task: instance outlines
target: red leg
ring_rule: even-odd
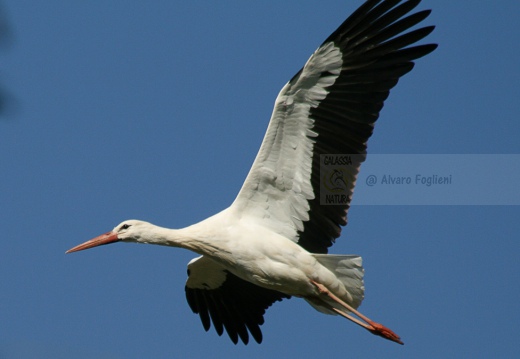
[[[331,309],[338,314],[350,320],[366,329],[372,333],[372,334],[377,335],[400,344],[404,344],[398,335],[388,328],[379,323],[373,321],[343,301],[332,293],[325,287],[321,284],[315,281],[311,281],[318,289],[322,295],[324,294],[357,316],[364,321],[364,322],[336,308],[332,307]]]

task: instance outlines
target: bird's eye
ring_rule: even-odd
[[[129,228],[131,226],[129,224],[125,224],[121,226],[120,230],[125,230]]]

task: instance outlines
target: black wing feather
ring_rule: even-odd
[[[347,224],[347,215],[357,173],[351,175],[346,179],[350,186],[350,194],[347,204],[320,206],[320,154],[343,154],[358,155],[362,162],[366,154],[367,142],[373,132],[373,128],[390,90],[398,83],[399,78],[412,70],[415,65],[412,61],[433,51],[438,45],[432,44],[408,47],[430,34],[435,27],[429,26],[403,33],[425,19],[432,11],[426,10],[405,16],[419,4],[421,0],[411,0],[398,5],[401,1],[393,0],[382,1],[368,0],[357,10],[334,32],[325,41],[322,46],[332,42],[342,51],[343,65],[339,76],[334,83],[326,90],[330,91],[317,107],[311,108],[310,114],[315,123],[312,130],[319,135],[313,138],[314,146],[311,180],[315,196],[310,202],[309,218],[299,236],[298,243],[310,252],[325,253],[341,233],[341,227]],[[295,81],[301,73],[300,70],[291,81]]]
[[[291,297],[277,291],[264,289],[242,279],[225,270],[225,280],[219,287],[206,289],[189,287],[188,283],[185,288],[187,301],[192,311],[200,316],[204,329],[208,332],[212,321],[218,336],[222,335],[225,329],[233,343],[237,344],[239,339],[245,344],[249,343],[249,333],[258,344],[262,342],[262,333],[260,327],[264,322],[263,316],[267,308],[277,301]]]

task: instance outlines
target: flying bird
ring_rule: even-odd
[[[347,224],[347,214],[360,165],[366,155],[367,142],[389,92],[403,75],[412,70],[415,60],[428,54],[436,48],[436,44],[412,45],[424,38],[433,31],[434,25],[409,30],[425,19],[432,10],[424,10],[410,14],[421,0],[368,0],[339,26],[310,57],[303,67],[280,91],[264,138],[256,158],[238,195],[230,207],[198,223],[182,229],[167,229],[139,220],[126,220],[110,231],[71,249],[68,253],[117,242],[135,242],[185,248],[201,255],[189,262],[185,294],[191,310],[199,315],[206,332],[212,325],[220,336],[225,330],[235,345],[240,340],[247,345],[250,335],[261,344],[265,310],[276,302],[293,296],[302,298],[320,312],[343,316],[376,335],[403,344],[399,336],[385,326],[368,318],[357,310],[364,297],[363,269],[361,257],[354,255],[339,255],[327,254],[329,248],[340,235],[342,227]],[[322,176],[320,172],[321,159],[331,153],[361,158],[342,171],[342,186],[346,188],[346,200],[332,205],[322,203],[320,196]]]

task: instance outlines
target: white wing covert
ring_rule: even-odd
[[[314,198],[314,191],[310,182],[312,167],[313,138],[319,135],[313,131],[314,121],[310,116],[310,109],[317,106],[328,94],[327,88],[331,86],[340,73],[342,64],[341,51],[330,41],[328,44],[319,48],[310,58],[298,76],[285,85],[276,99],[274,109],[264,140],[247,178],[234,204],[240,212],[268,219],[263,223],[290,239],[296,240],[298,230],[303,230],[303,221],[308,220],[309,205],[308,200]]]

